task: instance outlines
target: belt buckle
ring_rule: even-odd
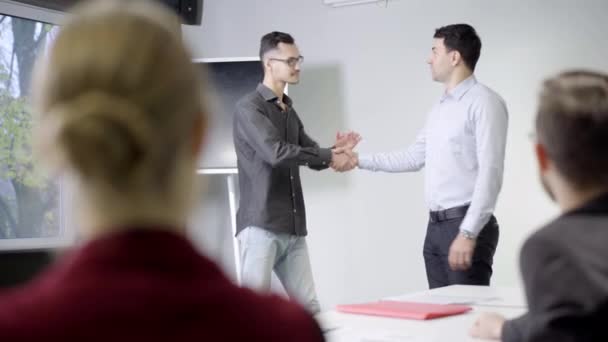
[[[438,221],[445,221],[447,218],[447,210],[443,210],[438,212]]]

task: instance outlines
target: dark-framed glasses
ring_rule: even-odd
[[[279,61],[287,64],[288,66],[294,68],[292,67],[298,66],[302,64],[304,60],[304,58],[303,56],[300,56],[296,57],[292,57],[285,59],[274,58],[270,58],[270,60]]]

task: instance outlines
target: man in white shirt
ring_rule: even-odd
[[[405,149],[393,152],[359,156],[353,152],[353,166],[372,171],[399,172],[413,172],[426,167],[425,184],[426,200],[430,215],[424,247],[424,257],[429,288],[434,288],[454,284],[488,285],[492,274],[493,257],[498,241],[498,225],[493,213],[502,182],[508,119],[507,109],[503,99],[495,92],[477,81],[473,73],[480,54],[481,42],[474,28],[466,24],[457,24],[442,27],[436,30],[429,60],[433,80],[445,84],[445,92],[431,109],[425,125],[412,145]]]

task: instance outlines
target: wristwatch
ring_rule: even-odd
[[[470,232],[466,230],[460,230],[460,234],[465,238],[469,240],[474,240],[478,237],[477,236]]]

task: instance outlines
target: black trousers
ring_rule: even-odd
[[[483,228],[478,236],[474,253],[471,267],[464,271],[452,271],[448,262],[449,249],[455,237],[459,234],[460,226],[464,217],[441,220],[429,220],[423,251],[424,258],[429,288],[436,288],[456,284],[479,285],[489,285],[492,272],[493,257],[496,249],[499,237],[499,227],[496,219],[493,215],[488,222]]]

